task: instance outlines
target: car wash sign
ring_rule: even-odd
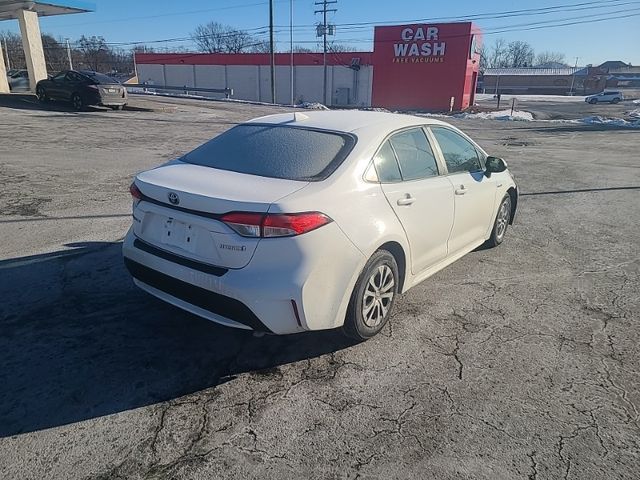
[[[402,28],[398,41],[393,43],[394,56],[392,62],[395,63],[443,63],[445,58],[446,48],[446,42],[440,38],[439,27],[435,26],[419,25],[417,26],[409,26]]]

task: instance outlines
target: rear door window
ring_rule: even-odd
[[[355,137],[350,134],[288,126],[265,124],[245,124],[234,127],[187,154],[181,160],[186,162],[223,170],[266,177],[295,180],[318,181],[328,177],[343,161],[356,143]]]
[[[414,128],[394,135],[390,138],[390,142],[397,156],[398,162],[403,180],[413,180],[431,177],[438,175],[438,169],[435,157],[422,128]]]
[[[401,181],[402,179],[396,157],[394,152],[390,144],[387,140],[380,149],[374,158],[374,163],[378,177],[378,180],[383,183],[392,183]]]

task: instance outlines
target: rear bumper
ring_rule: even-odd
[[[332,328],[342,325],[353,285],[365,259],[335,224],[329,224],[315,231],[293,238],[263,239],[258,245],[252,259],[246,267],[239,269],[224,269],[217,267],[219,271],[207,272],[208,265],[196,265],[170,258],[148,249],[142,249],[131,229],[123,242],[123,253],[127,267],[140,288],[165,301],[205,318],[227,326],[281,334]]]

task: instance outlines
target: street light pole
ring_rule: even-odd
[[[70,70],[73,70],[73,66],[71,52],[69,40],[69,38],[65,38],[66,42],[67,52],[69,67]]]
[[[293,36],[293,0],[290,0],[290,102],[292,106],[294,103],[294,59]]]
[[[4,41],[4,48],[6,56],[6,58],[7,70],[11,70],[11,66],[10,62],[9,53],[7,47],[7,41],[5,36]]]
[[[575,68],[572,76],[572,80],[570,89],[569,96],[572,96],[573,94],[574,85],[575,79],[575,72],[576,74]],[[574,69],[575,67],[577,70],[578,57],[576,57]]]
[[[271,88],[271,103],[275,103],[276,99],[275,88],[275,63],[274,40],[274,35],[273,12],[273,0],[269,0],[269,20],[270,42],[270,65]]]

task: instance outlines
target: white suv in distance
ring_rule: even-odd
[[[624,100],[623,94],[618,91],[604,91],[597,94],[592,95],[585,97],[585,102],[592,104],[596,104],[600,102],[606,102],[615,104],[620,102],[620,101]]]
[[[171,304],[227,326],[278,334],[342,327],[347,335],[362,340],[379,333],[389,318],[396,297],[484,243],[495,246],[501,243],[517,209],[518,191],[503,159],[488,156],[476,143],[458,129],[441,121],[406,115],[357,111],[331,111],[271,115],[240,124],[174,161],[137,175],[130,191],[133,197],[133,224],[122,245],[125,262],[137,286]]]

